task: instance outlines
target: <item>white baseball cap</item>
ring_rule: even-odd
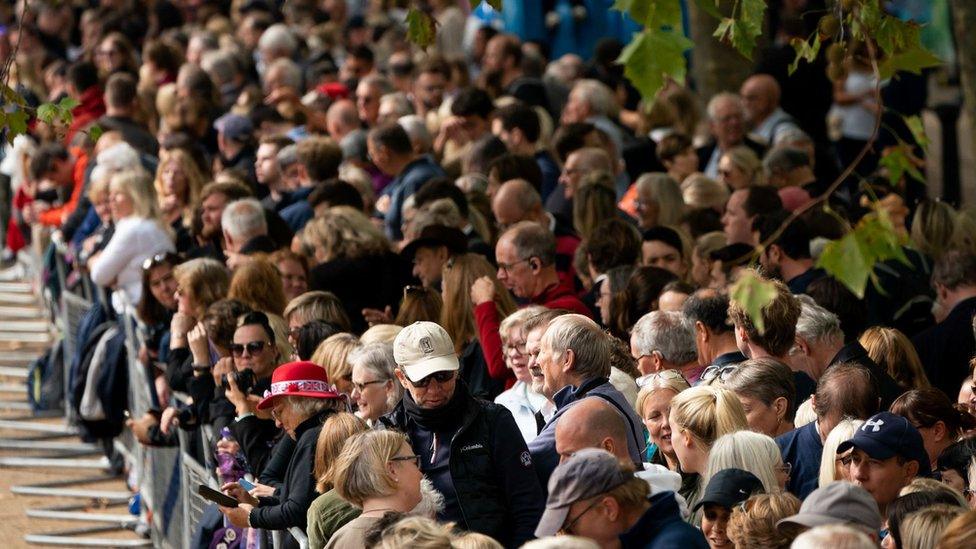
[[[393,347],[395,362],[403,370],[410,381],[417,382],[434,373],[441,371],[459,371],[459,362],[454,348],[454,344],[446,330],[436,323],[427,321],[418,321],[404,328],[395,338]]]

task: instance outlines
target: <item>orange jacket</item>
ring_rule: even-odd
[[[76,207],[84,188],[85,175],[89,159],[88,155],[82,148],[76,147],[70,147],[69,152],[75,159],[75,164],[73,170],[73,187],[69,201],[62,205],[54,207],[39,214],[38,219],[41,224],[47,226],[59,227],[62,223],[63,218],[72,213]]]

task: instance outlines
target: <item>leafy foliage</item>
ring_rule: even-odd
[[[680,29],[682,21],[682,12],[679,0],[616,0],[612,9],[628,13],[633,20],[649,29],[660,28]]]
[[[890,147],[885,150],[879,162],[880,165],[886,169],[888,180],[895,186],[899,185],[906,173],[918,181],[926,180],[919,170],[923,162],[914,153],[910,145],[900,141],[896,146]]]
[[[812,42],[806,40],[794,39],[791,43],[796,52],[796,57],[789,67],[788,71],[791,76],[797,69],[801,60],[811,63],[815,61],[819,53],[821,46],[821,42],[819,33],[815,33]]]
[[[408,13],[406,18],[408,39],[418,46],[425,49],[434,43],[436,36],[435,26],[436,22],[431,15],[424,11],[415,8],[411,8]]]
[[[725,42],[729,43],[747,59],[751,59],[758,38],[762,33],[766,4],[766,0],[737,0],[731,17],[723,18],[713,36]]]
[[[879,208],[863,217],[854,229],[842,238],[827,244],[816,264],[842,283],[856,295],[862,299],[869,279],[877,283],[877,276],[873,273],[876,263],[896,259],[909,264],[902,248],[902,243],[885,211]]]
[[[911,116],[903,116],[903,120],[910,131],[914,139],[920,146],[924,148],[928,146],[929,141],[924,129],[923,121],[919,115],[915,115]]]
[[[683,83],[686,73],[686,60],[682,54],[694,44],[679,32],[654,29],[649,29],[635,35],[633,40],[625,47],[617,61],[624,65],[624,74],[645,98],[653,98],[664,87],[667,77]]]
[[[777,296],[777,290],[773,283],[760,277],[754,270],[744,270],[730,290],[730,299],[745,311],[760,333],[764,333],[765,329],[761,311]]]

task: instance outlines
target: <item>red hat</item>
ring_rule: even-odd
[[[280,396],[295,396],[326,399],[337,399],[342,397],[334,385],[329,383],[325,370],[316,364],[308,361],[302,361],[282,364],[273,373],[270,391],[265,391],[263,400],[257,405],[258,409],[264,410],[269,408],[274,404],[274,400]]]
[[[336,82],[329,83],[326,83],[321,85],[316,88],[317,91],[329,97],[333,100],[346,99],[350,96],[350,90],[344,84]]]

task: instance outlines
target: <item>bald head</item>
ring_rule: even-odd
[[[556,426],[556,449],[562,459],[566,459],[578,451],[587,448],[601,448],[613,454],[622,462],[631,463],[627,442],[627,433],[624,421],[620,414],[600,397],[588,397],[573,405],[560,417]]]
[[[360,124],[355,103],[347,99],[342,99],[332,104],[327,111],[326,116],[327,131],[332,138],[338,142],[349,133],[359,128]]]
[[[533,219],[542,209],[542,202],[539,194],[530,183],[522,179],[514,179],[501,184],[492,201],[492,210],[496,219],[500,226],[504,227],[512,225],[520,221]]]
[[[748,78],[741,87],[740,91],[747,121],[753,124],[759,124],[779,106],[781,90],[777,81],[771,76],[767,74],[757,74]]]

